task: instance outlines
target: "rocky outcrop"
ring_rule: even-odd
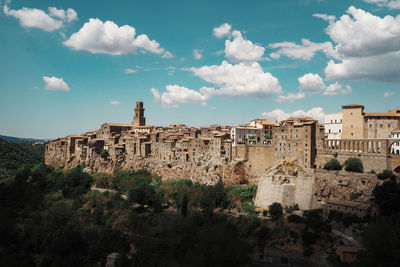
[[[350,194],[355,193],[357,194],[359,200],[368,201],[372,196],[372,192],[375,186],[383,182],[377,178],[376,174],[362,173],[355,173],[343,171],[337,171],[317,170],[315,174],[315,194],[317,201],[325,202],[330,199],[346,200],[350,200]]]

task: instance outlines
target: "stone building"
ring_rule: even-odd
[[[343,122],[343,132],[341,138],[346,139],[361,139],[365,138],[372,139],[380,139],[391,138],[391,133],[396,129],[400,128],[400,109],[393,109],[387,112],[381,113],[370,113],[364,112],[364,106],[357,104],[351,104],[342,106]]]

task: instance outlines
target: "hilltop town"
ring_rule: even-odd
[[[255,119],[248,123],[231,126],[216,125],[198,128],[181,125],[174,125],[163,127],[146,125],[143,102],[137,102],[132,123],[126,124],[104,123],[99,130],[53,140],[47,144],[45,152],[45,163],[54,167],[73,168],[84,163],[86,172],[111,172],[116,168],[126,168],[134,170],[146,169],[157,175],[167,178],[183,178],[206,184],[214,184],[220,180],[227,184],[234,183],[255,184],[259,187],[256,202],[258,206],[265,207],[275,201],[289,205],[297,202],[304,209],[312,208],[331,199],[347,199],[350,192],[356,191],[368,199],[376,181],[368,177],[368,173],[380,172],[387,169],[400,173],[400,108],[383,113],[366,113],[363,105],[343,105],[341,113],[326,114],[324,125],[311,117],[289,118],[278,122],[261,119]],[[338,180],[348,180],[352,174],[341,174],[343,179],[326,178],[333,175],[324,172],[323,167],[333,156],[342,163],[352,157],[357,157],[363,162],[364,174],[345,186],[331,183]]]

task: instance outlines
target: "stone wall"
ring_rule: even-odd
[[[266,169],[274,165],[274,154],[275,150],[274,147],[270,146],[256,145],[258,146],[248,146],[247,156],[248,162],[251,166],[253,168],[257,171],[261,173],[265,172]]]
[[[364,168],[364,172],[371,172],[372,170],[376,172],[381,172],[386,169],[392,169],[392,163],[391,158],[384,155],[375,154],[347,152],[340,152],[336,157],[339,162],[343,165],[346,160],[351,157],[355,157],[361,159]],[[316,164],[318,169],[323,169],[325,163],[334,157],[334,151],[329,153],[320,151],[316,158]]]

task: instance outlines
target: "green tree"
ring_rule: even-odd
[[[344,164],[346,172],[347,171],[354,172],[358,172],[362,173],[363,171],[363,166],[362,162],[359,158],[355,158],[353,157],[348,159],[347,159]]]
[[[384,171],[378,174],[377,173],[377,178],[381,179],[382,180],[391,179],[389,180],[394,180],[396,179],[396,175],[392,172],[392,170],[385,169]]]
[[[395,181],[387,180],[381,185],[376,185],[373,191],[373,195],[375,198],[375,202],[379,208],[380,214],[386,216],[386,215],[397,214],[400,212],[400,185]]]
[[[283,213],[283,209],[281,204],[276,202],[273,202],[269,207],[269,214],[272,220],[277,220],[282,217]]]
[[[340,170],[342,169],[342,165],[340,163],[336,158],[334,158],[330,159],[324,166],[324,169],[329,170]]]

